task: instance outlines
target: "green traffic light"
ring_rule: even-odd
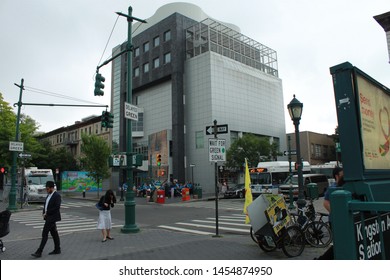
[[[102,96],[104,95],[104,91],[101,89],[104,89],[105,86],[104,85],[105,79],[101,74],[97,73],[95,79],[95,86],[94,95],[97,96]]]

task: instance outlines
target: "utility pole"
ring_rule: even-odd
[[[135,223],[135,205],[134,194],[133,185],[134,187],[133,177],[132,160],[127,160],[127,167],[126,178],[128,187],[128,191],[126,192],[125,207],[125,225],[121,228],[121,232],[126,233],[134,233],[139,231],[138,227]],[[133,19],[143,23],[147,21],[136,18],[132,16],[132,8],[133,7],[129,6],[128,11],[128,15],[121,13],[117,12],[118,15],[126,17],[128,22],[128,29],[127,52],[128,52],[127,59],[127,95],[126,99],[127,103],[132,104],[132,52],[133,48],[132,43],[132,27]],[[132,141],[132,127],[130,119],[126,119],[127,124],[126,127],[127,132],[126,147],[126,151],[127,159],[132,159],[133,152]]]
[[[13,151],[12,154],[12,159],[11,180],[11,188],[9,194],[9,204],[7,209],[11,211],[15,211],[17,210],[16,203],[16,188],[17,156],[17,151]],[[18,104],[18,110],[16,124],[16,129],[15,142],[19,142],[19,130],[20,114],[22,103],[22,96],[24,88],[23,86],[24,82],[24,79],[21,79],[21,85],[14,84],[20,88],[20,92]]]
[[[218,197],[219,193],[218,182],[218,164],[216,160],[215,163],[215,203],[215,207],[216,225],[216,234],[212,237],[220,237],[219,233],[219,229],[218,206]],[[213,126],[214,139],[217,139],[218,129],[217,124],[217,120],[214,120],[214,128]]]

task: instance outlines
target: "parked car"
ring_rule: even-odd
[[[323,174],[302,174],[303,178],[304,194],[305,198],[307,198],[309,194],[308,195],[307,185],[310,183],[314,183],[316,184],[318,188],[318,192],[319,196],[323,196],[325,193],[329,185],[329,181],[327,176]],[[285,184],[280,185],[279,188],[279,193],[284,195],[285,200],[289,200],[290,186],[289,180],[290,178],[289,176],[284,183]],[[294,200],[298,198],[299,191],[298,186],[298,175],[293,175],[291,178],[291,182],[293,190],[293,194]]]
[[[233,187],[228,189],[224,194],[224,198],[244,198],[245,196],[245,185],[243,184],[238,184]]]

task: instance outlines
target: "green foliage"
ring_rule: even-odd
[[[79,171],[80,169],[75,158],[73,156],[71,152],[64,147],[57,149],[53,149],[51,145],[48,140],[40,142],[40,149],[34,152],[32,158],[32,164],[40,168],[49,168],[54,171],[57,167],[61,171]]]
[[[9,150],[9,141],[15,141],[16,127],[15,129],[16,121],[16,116],[11,107],[8,103],[4,101],[1,92],[0,95],[0,124],[1,122],[0,129],[0,164],[10,167],[12,163],[12,158],[11,153]]]
[[[82,138],[81,151],[83,155],[80,159],[83,169],[87,171],[89,176],[95,179],[99,187],[99,182],[104,179],[109,177],[110,175],[108,163],[108,158],[111,154],[111,150],[107,142],[103,139],[95,135],[82,134],[81,137]]]
[[[274,142],[271,144],[268,137],[261,137],[251,134],[244,134],[243,137],[238,139],[232,143],[230,147],[227,151],[227,161],[226,166],[230,168],[241,169],[245,162],[245,158],[249,159],[248,160],[248,164],[251,168],[257,166],[258,162],[263,161],[271,161],[276,159],[276,156],[280,155],[278,144]]]

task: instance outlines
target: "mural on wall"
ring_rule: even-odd
[[[65,192],[83,192],[84,190],[87,192],[94,192],[98,190],[98,188],[97,184],[94,180],[94,179],[88,176],[88,172],[82,171],[64,171],[61,175],[61,179],[62,191]],[[102,185],[99,186],[99,191],[102,191]]]

